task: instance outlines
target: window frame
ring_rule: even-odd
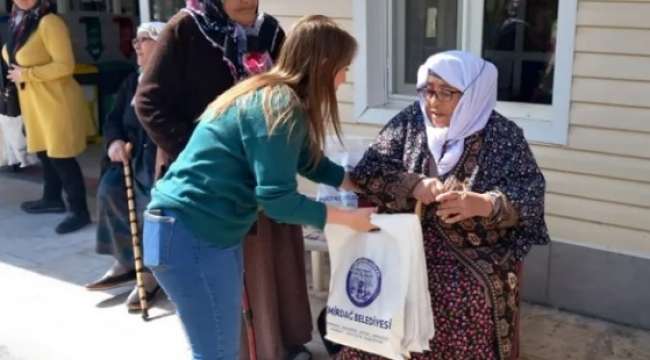
[[[388,94],[391,99],[412,101],[415,94],[415,89],[405,90],[410,84],[406,83],[403,72],[399,70],[399,74],[391,73],[389,78],[388,89],[392,91]],[[400,69],[406,65],[406,47],[404,42],[394,43],[398,35],[394,33],[390,35],[388,50],[390,57],[390,69]],[[389,1],[389,7],[388,14],[399,14],[399,16],[406,16],[406,2],[409,0],[405,0],[398,4],[394,1]],[[399,27],[399,31],[406,31],[405,25],[405,21],[395,21],[392,16],[389,16],[389,22],[388,29],[394,29]],[[457,4],[458,9],[456,23],[461,25],[462,21],[461,4]],[[457,31],[455,39],[457,44],[461,44],[461,31]]]
[[[151,12],[151,7],[150,0],[138,0],[139,7],[140,19],[141,23],[148,22],[150,22],[152,17]]]
[[[353,16],[355,37],[359,40],[359,52],[355,62],[354,95],[354,122],[366,124],[384,125],[402,109],[414,101],[414,96],[391,94],[390,89],[393,73],[392,40],[392,0],[353,0]],[[510,102],[498,102],[497,110],[523,128],[526,136],[532,142],[562,145],[567,145],[569,125],[578,0],[558,0],[558,9],[555,75],[553,81],[553,99],[551,105]],[[460,36],[461,49],[480,55],[482,51],[482,40],[484,0],[459,0]]]

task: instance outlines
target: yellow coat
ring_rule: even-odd
[[[75,157],[85,150],[91,115],[80,86],[72,77],[75,65],[69,32],[63,20],[58,15],[48,14],[40,20],[38,27],[16,54],[17,65],[25,68],[22,74],[23,87],[19,86],[19,100],[26,130],[27,147],[29,152],[46,151],[50,158],[66,158]],[[6,46],[1,53],[7,62],[8,56]]]

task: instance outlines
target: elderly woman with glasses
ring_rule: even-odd
[[[97,193],[98,207],[98,221],[96,250],[99,254],[112,255],[116,261],[102,277],[86,286],[88,290],[102,290],[125,285],[135,279],[134,263],[123,169],[123,164],[131,160],[134,175],[133,183],[138,214],[142,214],[150,199],[150,190],[153,185],[156,147],[139,123],[134,110],[133,99],[140,77],[140,73],[133,73],[125,79],[118,93],[114,107],[107,117],[103,127],[103,133],[107,152]],[[149,22],[140,25],[133,43],[137,57],[137,62],[141,72],[148,62],[165,23]],[[159,289],[151,273],[145,273],[145,286],[150,301]],[[139,300],[135,288],[127,300],[127,305],[131,311],[139,309]],[[127,149],[127,144],[132,145],[131,149]]]
[[[545,181],[520,128],[494,110],[497,102],[497,70],[494,65],[474,55],[459,51],[451,51],[433,55],[420,67],[417,78],[419,99],[389,122],[352,173],[351,178],[383,212],[413,212],[418,200],[423,204],[422,223],[428,275],[436,333],[430,344],[430,352],[412,355],[414,359],[517,359],[518,320],[520,292],[519,280],[521,262],[532,246],[547,244],[549,239],[544,219],[544,199]],[[372,355],[361,353],[353,349],[343,349],[341,359],[375,359]]]

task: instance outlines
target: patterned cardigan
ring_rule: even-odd
[[[467,190],[480,193],[493,192],[503,194],[508,204],[514,208],[518,217],[517,224],[499,233],[499,247],[506,245],[507,249],[493,249],[498,252],[505,250],[519,260],[525,256],[533,245],[544,245],[550,241],[544,218],[544,203],[545,181],[521,129],[516,124],[494,111],[485,128],[465,140],[465,153],[454,170],[439,178],[447,183],[459,180]],[[414,203],[411,192],[423,176],[437,176],[435,163],[427,145],[424,118],[417,101],[395,116],[382,130],[374,143],[366,152],[351,174],[352,179],[383,212],[404,212],[413,211]],[[476,147],[476,157],[467,156]]]

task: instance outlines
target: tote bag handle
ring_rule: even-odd
[[[420,220],[422,220],[423,210],[423,206],[422,201],[418,200],[416,203],[414,211]]]

